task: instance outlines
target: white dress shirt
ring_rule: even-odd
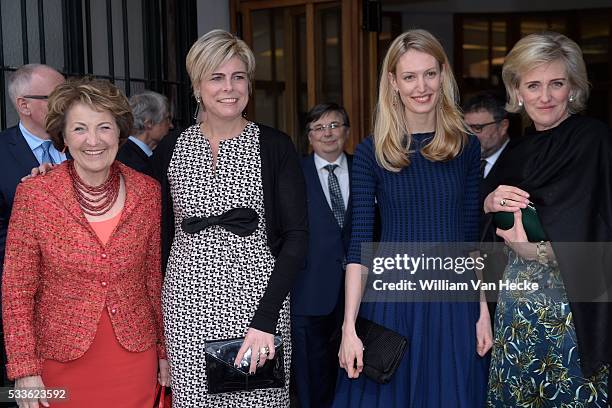
[[[135,143],[148,157],[151,157],[153,153],[153,150],[145,143],[133,136],[129,136],[128,139]]]
[[[334,162],[330,163],[316,154],[314,152],[314,161],[322,188],[329,206],[331,209],[331,200],[329,190],[329,172],[324,167],[330,164],[337,164],[338,166],[334,171],[339,183],[340,188],[345,208],[347,208],[350,191],[349,174],[348,162],[345,154],[343,152]]]
[[[46,140],[40,138],[32,133],[19,121],[19,128],[26,142],[32,151],[39,163],[42,161],[43,151],[42,145]],[[66,154],[59,151],[51,144],[49,148],[49,154],[55,164],[59,164],[66,160]]]
[[[505,140],[507,141],[494,153],[488,157],[484,159],[488,163],[485,165],[484,174],[484,178],[486,178],[497,160],[509,142],[509,140]]]

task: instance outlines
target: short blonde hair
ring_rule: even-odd
[[[430,32],[420,29],[415,29],[403,33],[392,42],[382,63],[377,106],[374,121],[374,140],[377,162],[384,168],[390,171],[397,172],[410,164],[409,151],[411,144],[411,136],[408,130],[405,108],[399,97],[395,93],[389,77],[389,73],[395,76],[396,68],[401,56],[410,50],[416,50],[433,56],[438,63],[442,80],[436,107],[436,126],[434,139],[420,150],[426,158],[433,161],[442,161],[449,160],[458,155],[467,141],[467,134],[460,110],[457,105],[459,98],[458,88],[446,54],[441,44]]]
[[[48,104],[48,112],[45,125],[47,133],[49,134],[55,148],[61,151],[65,148],[64,134],[66,123],[66,117],[70,109],[77,103],[82,103],[97,111],[108,111],[114,118],[120,131],[119,142],[120,147],[126,141],[130,134],[133,124],[133,116],[127,99],[121,90],[107,80],[96,79],[89,77],[70,79],[66,82],[57,86],[54,91],[50,94]]]
[[[255,58],[252,51],[245,42],[229,32],[219,29],[215,29],[205,34],[194,43],[188,53],[186,59],[186,68],[191,80],[195,97],[199,97],[198,92],[198,88],[202,78],[207,76],[213,73],[215,69],[227,62],[233,57],[237,57],[244,63],[246,67],[249,85],[249,92],[251,92],[255,69]]]
[[[571,91],[570,92],[573,102],[568,105],[569,112],[573,114],[584,110],[589,96],[590,87],[582,51],[576,43],[564,35],[554,32],[543,32],[528,35],[518,41],[506,57],[503,67],[502,74],[503,81],[508,95],[508,102],[505,109],[510,112],[518,112],[522,109],[519,103],[518,92],[522,75],[539,66],[560,60],[565,66]]]

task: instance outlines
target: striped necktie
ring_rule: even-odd
[[[40,145],[43,151],[40,163],[41,164],[47,163],[56,164],[50,154],[49,150],[52,142],[48,140],[46,141],[45,141]]]

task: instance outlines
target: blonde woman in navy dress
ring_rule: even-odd
[[[382,65],[378,102],[373,136],[366,139],[358,146],[354,158],[351,196],[353,201],[353,230],[346,271],[345,312],[339,356],[342,369],[339,375],[334,407],[449,407],[472,408],[484,405],[486,380],[486,365],[483,357],[492,345],[490,319],[486,304],[475,302],[361,302],[361,244],[373,240],[375,200],[381,210],[381,242],[449,242],[476,241],[478,237],[480,145],[476,137],[467,134],[457,104],[457,88],[450,65],[441,45],[428,31],[413,30],[400,35],[391,45]],[[407,337],[409,346],[390,383],[381,385],[368,378],[362,373],[363,344],[356,334],[355,323],[358,314]]]

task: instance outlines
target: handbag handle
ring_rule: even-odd
[[[159,397],[159,401],[158,408],[164,408],[165,404],[165,400],[166,388],[165,386],[162,386],[158,383],[157,382],[155,395]]]

